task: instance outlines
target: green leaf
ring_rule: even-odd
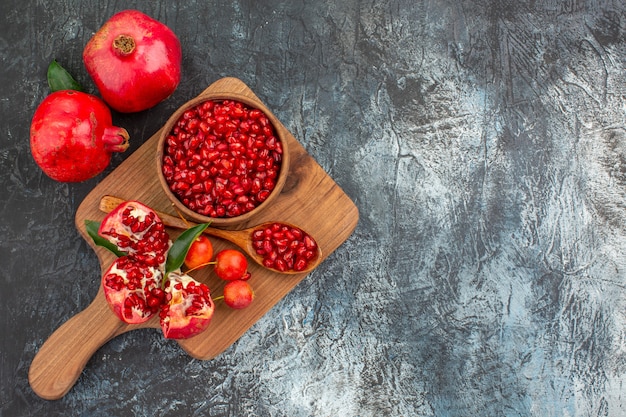
[[[63,90],[72,90],[83,91],[82,86],[54,59],[50,64],[47,71],[47,76],[48,84],[50,88],[51,92]]]
[[[89,220],[85,220],[86,229],[88,234],[93,240],[96,245],[103,247],[109,250],[119,257],[127,254],[122,252],[113,244],[98,234],[98,231],[100,226],[100,222]]]
[[[199,224],[186,230],[180,234],[169,250],[167,257],[165,268],[165,275],[182,267],[185,258],[192,244],[210,224]]]

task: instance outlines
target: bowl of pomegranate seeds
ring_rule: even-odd
[[[264,105],[246,96],[230,93],[213,93],[192,99],[180,108],[169,118],[161,132],[157,147],[157,160],[159,180],[166,194],[182,214],[198,222],[210,223],[214,226],[229,226],[246,221],[268,205],[279,195],[285,182],[289,165],[287,147],[282,131],[276,128],[278,121]]]

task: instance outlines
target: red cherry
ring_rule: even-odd
[[[213,256],[213,247],[211,241],[205,235],[201,235],[192,243],[185,258],[184,264],[190,269],[197,269],[210,263]]]
[[[230,307],[234,309],[242,309],[247,307],[254,300],[254,292],[248,282],[239,279],[231,281],[224,286],[224,302]]]
[[[215,271],[218,276],[222,279],[231,281],[241,279],[247,273],[247,260],[244,254],[234,249],[226,249],[218,253],[216,257]]]

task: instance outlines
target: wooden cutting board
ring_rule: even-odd
[[[277,128],[283,131],[287,139],[290,158],[289,177],[279,197],[255,218],[235,228],[250,227],[264,221],[275,220],[293,223],[308,231],[317,240],[325,259],[351,235],[358,222],[358,210],[352,201],[315,161],[283,125],[279,124]],[[41,347],[32,362],[29,372],[29,382],[35,393],[44,399],[60,399],[71,389],[91,357],[101,346],[122,333],[141,328],[160,328],[157,316],[142,325],[128,325],[120,321],[108,307],[101,286],[91,305],[58,328]],[[157,132],[91,191],[80,205],[75,216],[76,227],[97,254],[103,274],[115,257],[105,249],[94,245],[85,228],[85,220],[101,221],[106,215],[99,210],[99,202],[103,195],[112,195],[129,200],[138,200],[159,211],[177,215],[162,189],[157,176],[156,156]],[[213,358],[225,350],[302,280],[307,274],[286,275],[272,272],[249,261],[249,270],[252,276],[249,282],[255,291],[255,299],[249,307],[243,310],[232,310],[218,300],[211,324],[205,332],[192,338],[178,341],[181,347],[194,358],[205,360]],[[213,92],[231,92],[243,94],[263,105],[258,97],[241,81],[235,78],[223,78],[210,85],[200,96]],[[224,283],[209,269],[192,272],[193,277],[207,284],[214,298],[221,295]],[[227,242],[212,238],[215,252],[233,245]],[[175,238],[181,231],[168,229],[171,237]]]

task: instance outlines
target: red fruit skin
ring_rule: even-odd
[[[175,90],[180,82],[181,74],[182,52],[180,42],[174,32],[164,24],[136,10],[124,10],[112,16],[87,43],[83,52],[83,61],[88,72],[107,104],[119,112],[125,113],[138,112],[152,107],[169,97]]]
[[[224,297],[224,302],[230,307],[234,309],[242,309],[248,307],[254,299],[254,293],[249,283],[243,280],[235,280],[227,283],[224,287],[223,293]]]
[[[200,267],[210,262],[213,256],[213,247],[211,242],[205,235],[201,235],[192,243],[185,258],[184,262],[188,269],[195,269]]]
[[[100,173],[109,165],[112,153],[125,151],[128,147],[129,134],[125,129],[113,126],[111,113],[108,107],[98,98],[89,94],[72,90],[64,90],[51,93],[40,103],[33,116],[30,131],[30,147],[33,158],[46,175],[59,182],[81,182],[94,177]]]
[[[195,280],[188,275],[171,272],[168,276],[168,280],[165,287],[166,301],[162,307],[159,315],[161,328],[166,339],[186,339],[201,333],[209,326],[214,312],[215,305],[210,296],[210,291],[206,285]]]
[[[216,257],[216,263],[214,268],[217,275],[222,279],[231,281],[241,279],[247,273],[247,259],[242,253],[234,249],[227,249],[219,252]]]

